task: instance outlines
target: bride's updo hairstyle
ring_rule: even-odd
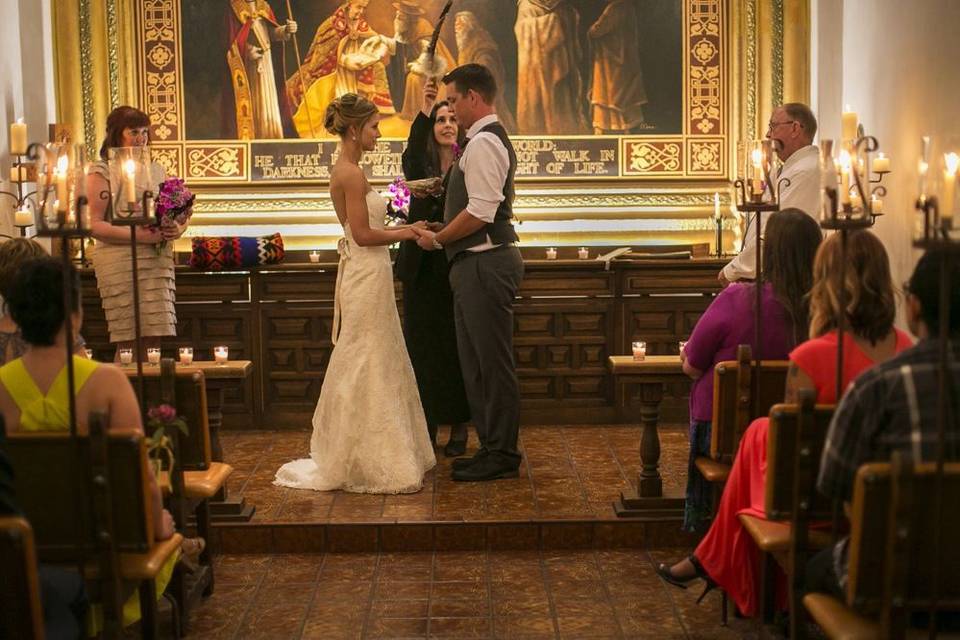
[[[378,112],[376,105],[368,99],[353,93],[347,93],[332,101],[328,106],[325,113],[324,126],[327,131],[342,138],[346,136],[351,126],[355,126],[358,130],[364,126],[366,122]]]

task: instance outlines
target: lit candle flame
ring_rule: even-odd
[[[758,168],[762,166],[762,151],[759,149],[753,149],[751,155],[753,166]]]
[[[947,174],[957,174],[958,168],[960,168],[960,157],[957,153],[953,152],[944,155],[944,161]]]
[[[133,177],[136,172],[136,162],[132,159],[127,159],[123,165],[124,171],[128,176]]]
[[[58,159],[56,169],[55,171],[57,176],[62,179],[66,177],[67,172],[69,165],[69,161],[67,155],[61,155]]]
[[[851,168],[851,156],[847,150],[842,150],[839,155],[838,165],[842,171],[849,171]]]

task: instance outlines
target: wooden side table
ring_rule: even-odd
[[[661,450],[658,429],[661,402],[666,384],[688,381],[688,377],[683,372],[679,355],[663,356],[646,356],[644,360],[638,362],[631,356],[609,356],[608,366],[614,378],[615,392],[615,404],[619,417],[627,418],[629,400],[635,393],[640,402],[640,420],[642,427],[640,446],[641,467],[636,485],[638,489],[622,493],[620,500],[613,504],[618,517],[654,520],[673,519],[683,519],[684,496],[673,492],[664,493],[662,478],[659,468]]]

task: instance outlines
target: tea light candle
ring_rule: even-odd
[[[86,348],[84,350],[85,355],[88,360],[93,360],[94,358],[94,354],[92,349]]]
[[[149,364],[155,365],[160,363],[161,351],[159,348],[147,348],[147,357]]]
[[[546,250],[546,258],[549,260],[553,260],[557,259],[557,248],[551,247]]]
[[[319,252],[315,250],[309,253],[309,259],[311,263],[319,263],[320,257]]]
[[[587,248],[585,247],[580,247],[578,251],[578,258],[582,260],[586,260],[589,259],[589,252]]]
[[[34,225],[34,219],[33,212],[29,209],[25,207],[22,207],[15,212],[15,226],[20,227],[28,227]]]
[[[186,365],[192,364],[193,360],[193,347],[179,347],[179,359],[181,364]]]
[[[646,341],[633,341],[632,344],[632,351],[633,357],[635,361],[642,361],[645,359],[646,349]]]
[[[27,149],[27,127],[22,118],[18,118],[18,120],[10,125],[9,140],[9,150],[11,155],[22,155],[26,153]]]
[[[228,359],[228,346],[218,346],[214,348],[214,356],[216,363],[222,365],[227,363]]]
[[[120,360],[121,364],[128,365],[132,363],[133,357],[133,349],[120,349]]]
[[[877,173],[886,173],[890,172],[890,158],[885,156],[883,152],[879,152],[877,158],[873,162],[873,171]]]

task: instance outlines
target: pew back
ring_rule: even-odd
[[[780,520],[790,518],[794,508],[794,483],[799,480],[799,487],[809,490],[804,492],[812,502],[807,510],[808,517],[818,519],[829,519],[832,512],[832,503],[814,490],[827,431],[834,412],[834,405],[817,405],[806,420],[801,419],[800,406],[793,404],[776,404],[771,408],[767,444],[767,470],[765,476],[765,508],[767,519]]]
[[[97,539],[93,501],[95,488],[90,480],[93,456],[91,438],[82,435],[73,440],[64,432],[8,434],[5,444],[17,481],[17,496],[21,507],[34,529],[38,554],[43,562],[68,562],[92,556],[100,546]],[[153,545],[152,509],[148,481],[149,468],[144,438],[136,430],[125,432],[112,431],[106,439],[106,459],[115,549],[120,552],[144,553]]]
[[[4,578],[0,583],[0,632],[0,638],[33,638],[42,640],[44,633],[42,608],[40,601],[37,562],[31,527],[22,517],[0,517],[0,565],[3,569]]]
[[[847,602],[859,611],[869,614],[878,613],[883,607],[885,577],[896,568],[889,565],[891,509],[893,504],[901,503],[900,515],[906,518],[893,529],[903,534],[904,548],[897,562],[904,563],[899,572],[902,579],[902,606],[907,609],[925,609],[931,597],[934,571],[938,569],[940,608],[960,609],[960,549],[960,508],[960,463],[946,463],[944,470],[941,514],[936,514],[937,482],[934,463],[921,463],[906,472],[906,477],[898,479],[889,463],[871,463],[862,466],[857,474],[852,503]],[[931,544],[930,533],[938,528],[941,542],[938,550]],[[896,482],[902,483],[895,489]]]

